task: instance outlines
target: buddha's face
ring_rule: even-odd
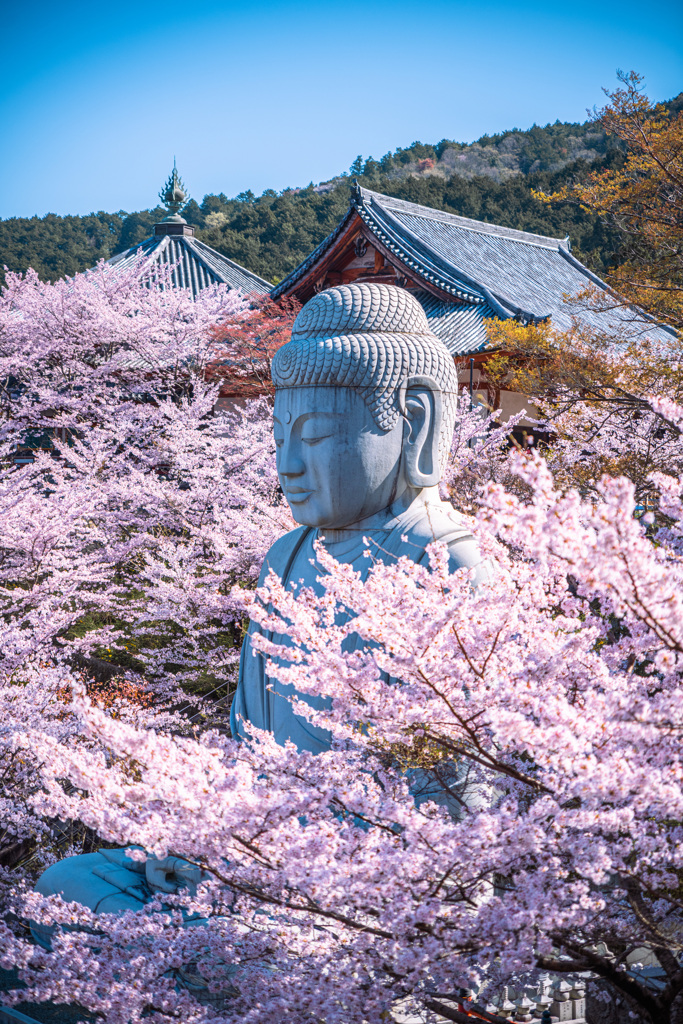
[[[275,397],[274,428],[279,479],[294,518],[300,524],[322,528],[344,528],[387,507],[405,487],[401,472],[403,425],[401,418],[389,432],[380,431],[361,396],[353,389],[331,386],[310,386],[278,390]]]

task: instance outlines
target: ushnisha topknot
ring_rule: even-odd
[[[450,449],[457,408],[458,381],[453,359],[445,346],[430,330],[424,310],[416,298],[404,289],[384,284],[360,283],[335,287],[319,293],[302,308],[293,325],[291,341],[277,351],[272,362],[272,376],[275,387],[281,389],[316,385],[354,388],[362,396],[379,428],[384,431],[391,430],[400,416],[399,391],[409,376],[430,377],[442,392],[443,406],[439,448],[442,466]]]

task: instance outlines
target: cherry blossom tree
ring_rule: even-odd
[[[646,1020],[674,1024],[682,1001],[680,884],[683,867],[681,717],[683,479],[659,471],[652,480],[653,511],[637,520],[635,485],[621,476],[597,478],[588,493],[557,483],[541,454],[506,451],[505,438],[463,405],[445,489],[456,503],[462,487],[482,487],[474,528],[492,571],[474,591],[467,571],[450,574],[445,552],[434,545],[429,566],[375,564],[363,586],[351,569],[318,550],[323,595],[285,589],[275,576],[253,593],[262,556],[278,534],[293,525],[277,491],[266,403],[217,413],[212,368],[231,358],[215,328],[250,315],[245,301],[219,289],[192,305],[141,266],[118,277],[106,269],[53,286],[12,278],[0,306],[0,366],[4,382],[0,669],[0,768],[5,850],[33,842],[44,862],[75,849],[66,822],[87,829],[92,841],[127,847],[133,861],[172,855],[188,861],[189,889],[159,894],[139,913],[108,916],[30,892],[31,871],[2,868],[1,966],[17,965],[32,999],[78,1004],[110,1024],[264,1020],[379,1024],[398,1012],[435,1013],[457,1022],[474,1004],[457,993],[467,988],[484,1012],[498,984],[542,970],[592,973]],[[316,756],[277,745],[267,733],[237,744],[197,692],[229,688],[243,619],[249,614],[293,644],[261,643],[273,675],[302,694],[296,710],[331,734],[331,750]],[[678,459],[683,411],[670,400],[650,400],[649,409],[667,423]],[[31,943],[22,920],[56,927],[50,952]],[[663,972],[656,990],[635,963],[652,952]],[[327,697],[324,710],[312,710],[307,696]],[[346,639],[353,634],[364,642],[351,653]]]
[[[4,727],[10,732],[20,720],[47,722],[60,742],[73,742],[76,728],[67,710],[72,685],[85,682],[112,714],[179,728],[178,710],[208,690],[215,693],[201,715],[227,694],[235,674],[242,612],[229,595],[235,584],[254,586],[266,548],[292,521],[279,496],[273,461],[269,406],[263,401],[226,409],[216,408],[220,385],[206,370],[232,353],[215,339],[217,328],[234,322],[244,326],[253,314],[248,301],[223,287],[203,291],[196,302],[170,287],[170,268],[152,268],[141,259],[124,272],[101,265],[92,272],[49,285],[32,274],[10,276],[0,296],[0,517],[0,660]],[[0,863],[40,862],[68,851],[68,830],[34,816],[26,802],[36,788],[35,758],[7,749],[1,768],[4,808],[0,845]]]
[[[450,999],[461,988],[478,990],[479,1006],[495,981],[547,967],[557,972],[591,971],[651,1021],[676,1021],[683,983],[680,965],[681,777],[682,481],[659,476],[661,526],[634,518],[634,488],[625,479],[603,478],[598,501],[583,501],[576,491],[559,492],[540,456],[517,453],[510,464],[533,496],[527,503],[495,483],[488,484],[475,529],[496,570],[473,592],[467,571],[449,574],[445,553],[434,545],[430,567],[376,564],[363,587],[352,570],[319,551],[325,595],[286,590],[274,576],[250,604],[250,614],[295,643],[282,648],[262,642],[277,677],[303,694],[297,711],[331,731],[331,751],[317,756],[277,746],[267,734],[239,744],[214,731],[195,739],[117,719],[76,689],[73,705],[85,742],[66,746],[41,728],[23,724],[21,735],[43,765],[35,813],[80,819],[108,840],[164,857],[169,851],[199,866],[207,878],[194,895],[165,898],[140,914],[109,919],[33,896],[23,906],[33,917],[81,927],[58,934],[51,955],[7,936],[36,997],[79,1001],[109,1021],[168,1020],[382,1021],[396,1004],[466,1020]],[[652,950],[663,970],[663,985],[653,990],[633,962],[639,950]],[[329,697],[327,711],[312,711],[305,695]],[[350,654],[344,640],[352,633],[366,641],[362,650]],[[683,411],[666,409],[673,422]]]

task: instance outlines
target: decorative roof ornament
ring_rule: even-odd
[[[270,283],[202,242],[196,235],[195,227],[187,222],[179,213],[189,200],[189,194],[178,173],[175,158],[172,172],[158,196],[167,208],[168,215],[154,226],[152,235],[143,241],[114,256],[108,261],[109,265],[124,269],[134,264],[142,255],[152,264],[171,266],[172,287],[187,292],[195,300],[203,289],[223,285],[247,294],[267,295],[273,287]]]
[[[176,168],[175,156],[173,170],[164,186],[158,195],[161,200],[167,208],[168,215],[163,222],[168,222],[184,224],[187,222],[180,215],[180,210],[185,206],[189,199],[189,194]]]

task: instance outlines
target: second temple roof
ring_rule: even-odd
[[[174,161],[173,171],[159,195],[167,207],[168,216],[154,226],[154,235],[114,256],[107,262],[111,265],[124,268],[141,255],[157,263],[173,265],[172,279],[175,287],[188,290],[194,299],[202,289],[218,284],[224,284],[233,289],[238,289],[246,294],[267,294],[272,288],[271,284],[196,238],[194,226],[187,223],[180,213],[189,197],[184,185],[178,174]]]
[[[303,302],[317,289],[338,283],[339,271],[354,239],[362,236],[382,254],[383,262],[363,273],[363,281],[393,274],[398,283],[413,290],[422,303],[435,333],[443,339],[453,354],[462,355],[478,351],[486,345],[485,318],[515,318],[526,323],[550,319],[559,330],[570,328],[574,317],[590,328],[617,334],[625,340],[647,334],[651,338],[669,330],[646,319],[643,313],[613,298],[608,286],[571,254],[568,238],[553,238],[478,221],[373,192],[355,184],[348,214],[314,252],[273,289],[272,296],[295,295]],[[580,306],[566,301],[589,287],[593,286],[606,297],[599,309],[584,301]]]

